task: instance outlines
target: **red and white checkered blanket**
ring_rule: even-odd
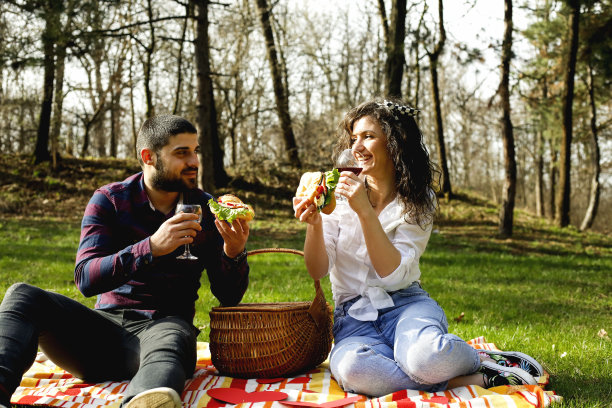
[[[198,343],[198,363],[194,376],[186,382],[182,397],[184,408],[223,408],[227,407],[248,408],[286,408],[292,406],[304,406],[330,408],[345,406],[349,408],[403,408],[444,407],[448,408],[471,407],[503,408],[510,407],[546,407],[562,398],[551,391],[545,391],[544,387],[548,384],[548,374],[538,379],[539,386],[505,386],[486,389],[476,386],[461,387],[441,392],[433,393],[405,390],[374,399],[344,392],[332,377],[326,362],[310,372],[296,377],[278,379],[274,382],[251,379],[237,379],[219,375],[212,365],[207,343]],[[23,377],[20,386],[12,396],[11,403],[18,405],[46,406],[74,408],[119,407],[127,381],[92,384],[83,383],[48,360],[44,354],[39,353],[35,362]],[[218,388],[225,388],[245,401],[237,404],[223,402],[210,396],[207,391]],[[468,342],[477,349],[498,350],[496,346],[481,337]],[[266,395],[261,391],[281,391],[288,396],[279,401],[266,401]]]

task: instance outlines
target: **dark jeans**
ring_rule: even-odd
[[[129,310],[108,312],[93,310],[70,298],[23,283],[18,283],[9,288],[0,307],[0,404],[8,406],[10,397],[19,384],[23,374],[33,363],[39,346],[52,361],[78,378],[90,383],[109,381],[131,380],[126,390],[124,403],[140,392],[157,387],[171,387],[181,394],[184,387],[185,380],[193,375],[196,361],[196,341],[198,330],[190,323],[181,318],[171,316],[153,320]]]

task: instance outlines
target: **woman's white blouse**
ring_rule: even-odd
[[[379,276],[372,266],[359,220],[355,212],[351,209],[346,201],[338,201],[335,211],[329,215],[322,214],[326,249],[329,262],[329,271],[334,301],[338,305],[356,297],[361,296],[348,310],[349,315],[358,320],[367,321],[377,320],[378,309],[394,306],[393,301],[387,292],[400,290],[408,286],[420,278],[419,260],[425,249],[431,233],[431,223],[424,229],[417,225],[406,222],[402,213],[402,206],[397,198],[379,214],[379,220],[387,236],[401,254],[401,263],[394,272],[384,278]]]

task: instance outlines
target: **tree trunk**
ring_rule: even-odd
[[[123,67],[123,57],[118,61],[117,70],[111,77],[111,83],[109,84],[110,92],[110,140],[109,153],[111,157],[117,157],[118,153],[118,145],[121,138],[121,102],[123,87],[122,79]]]
[[[45,5],[45,28],[42,37],[44,60],[44,72],[43,95],[38,127],[36,145],[33,159],[35,164],[51,160],[51,156],[49,150],[49,140],[55,76],[55,44],[57,41],[60,24],[58,5],[54,5],[54,2],[50,2],[50,5]]]
[[[591,131],[592,159],[593,174],[591,180],[591,186],[589,196],[589,203],[583,220],[580,227],[582,231],[591,228],[597,214],[601,189],[599,179],[601,171],[600,158],[600,151],[598,141],[598,137],[596,109],[593,80],[593,67],[589,60],[588,73],[589,82],[588,85],[589,100],[591,111],[591,119],[590,123]]]
[[[569,0],[568,4],[571,12],[569,19],[569,31],[568,35],[569,41],[567,63],[565,68],[563,102],[563,136],[560,151],[560,171],[559,190],[557,198],[557,205],[556,222],[558,226],[565,227],[569,225],[570,221],[571,165],[571,146],[573,134],[573,109],[574,85],[574,79],[576,68],[579,30],[580,4],[579,0]]]
[[[403,70],[405,62],[404,46],[405,30],[406,8],[406,0],[392,0],[391,19],[391,23],[389,30],[386,47],[387,55],[385,66],[385,91],[387,95],[401,98],[402,94],[401,83],[402,85]]]
[[[537,130],[535,138],[536,136],[535,171],[535,199],[536,215],[539,217],[545,217],[544,194],[544,162],[542,153],[543,147],[543,134],[542,130]]]
[[[110,104],[110,147],[109,152],[111,157],[117,157],[118,151],[118,145],[121,138],[121,100],[124,88],[123,77],[123,68],[129,44],[126,42],[121,42],[121,51],[116,61],[116,69],[112,73],[109,80]]]
[[[143,80],[144,86],[146,105],[146,117],[150,118],[155,115],[154,107],[152,99],[152,92],[150,86],[153,54],[155,50],[156,41],[155,34],[155,30],[153,22],[153,14],[151,0],[147,0],[147,12],[149,20],[150,43],[145,48],[145,60],[143,64],[144,78]]]
[[[96,120],[92,123],[91,134],[94,150],[98,157],[103,157],[107,156],[106,142],[107,136],[107,132],[105,126],[105,119],[107,107],[106,102],[106,90],[104,89],[103,80],[102,65],[105,57],[104,42],[104,38],[98,38],[93,41],[92,57],[94,61],[95,91],[92,97],[92,104],[94,108],[98,104],[100,113],[95,115]]]
[[[498,231],[501,237],[508,237],[512,236],[513,224],[513,214],[515,203],[517,176],[513,127],[511,120],[510,89],[509,82],[510,68],[510,64],[512,56],[512,32],[513,28],[512,11],[512,0],[505,0],[505,7],[504,20],[505,26],[504,37],[502,45],[502,76],[500,88],[501,103],[503,111],[502,118],[502,126],[504,153],[505,179],[502,194],[502,199]]]
[[[178,115],[180,110],[181,94],[183,70],[182,66],[184,45],[186,37],[187,27],[190,20],[191,14],[192,4],[188,2],[185,6],[185,20],[182,28],[181,39],[179,46],[178,56],[177,61],[177,81],[175,95],[175,101],[173,110],[173,114]]]
[[[415,35],[415,39],[413,48],[414,56],[414,72],[410,72],[409,75],[415,76],[415,84],[413,88],[413,102],[415,107],[419,109],[421,78],[420,48],[421,40],[421,30],[424,20],[426,13],[427,7],[423,7],[423,11],[419,20]],[[409,95],[410,88],[406,91]]]
[[[549,167],[550,171],[550,197],[549,206],[550,204],[549,218],[554,220],[556,217],[556,203],[555,205],[557,187],[559,175],[558,168],[558,153],[556,149],[556,145],[552,138],[549,139],[550,151],[550,163]]]
[[[62,118],[64,94],[63,89],[65,66],[66,48],[65,44],[60,44],[57,49],[56,72],[54,106],[50,137],[51,143],[51,148],[52,168],[57,170],[57,163],[60,157],[59,148],[59,138],[62,122]]]
[[[381,24],[383,31],[383,40],[385,45],[389,43],[390,39],[389,30],[389,25],[386,13],[385,4],[384,0],[378,0],[377,3],[378,5],[379,15],[381,19]]]
[[[440,93],[438,83],[438,74],[437,67],[439,59],[443,49],[446,38],[446,34],[444,26],[443,11],[443,1],[439,0],[439,11],[440,37],[432,52],[427,51],[430,61],[431,84],[432,90],[432,98],[434,106],[434,118],[436,133],[436,137],[440,167],[442,172],[442,184],[441,193],[449,199],[453,196],[445,146],[444,133],[441,109]]]
[[[86,157],[87,153],[91,139],[91,132],[96,123],[101,120],[104,113],[105,99],[106,93],[105,93],[101,102],[99,103],[91,117],[85,116],[82,120],[85,125],[84,142],[81,151],[81,157]]]
[[[277,110],[282,130],[285,145],[286,157],[290,164],[298,168],[302,167],[299,157],[296,142],[293,130],[289,111],[288,92],[284,84],[277,55],[273,32],[270,20],[270,11],[268,7],[267,0],[258,0],[256,1],[259,12],[261,24],[266,44],[267,56],[271,71],[272,78]]]
[[[214,97],[210,66],[208,27],[209,23],[208,16],[208,0],[195,0],[195,8],[197,12],[197,21],[195,47],[197,78],[197,124],[199,132],[199,140],[201,152],[200,159],[200,184],[202,189],[206,191],[214,191],[215,187],[222,187],[227,185],[229,178],[223,166],[224,153],[220,145],[218,130],[217,115]]]
[[[544,147],[544,130],[540,127],[536,133],[536,175],[535,186],[536,214],[540,217],[545,217],[546,213],[545,209],[544,194],[544,159],[543,155]],[[547,79],[545,76],[542,80],[542,101],[548,101],[548,86]],[[553,196],[553,205],[554,203],[554,194]],[[551,171],[551,178],[553,174]]]
[[[438,85],[437,58],[430,58],[430,67],[432,94],[432,98],[434,106],[434,119],[436,134],[436,139],[439,163],[442,171],[442,180],[441,193],[449,199],[452,198],[452,191],[446,151],[440,99],[440,93]]]
[[[128,86],[130,98],[130,118],[132,134],[132,141],[133,157],[137,158],[138,154],[136,146],[137,145],[138,127],[136,123],[135,101],[134,90],[134,76],[133,69],[134,67],[133,54],[134,53],[130,52],[129,77],[129,86]]]

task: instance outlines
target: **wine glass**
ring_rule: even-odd
[[[344,149],[338,156],[336,160],[335,166],[340,172],[345,171],[350,171],[357,175],[361,173],[362,169],[362,165],[355,159],[354,153],[352,149]]]
[[[360,174],[362,170],[362,166],[360,162],[355,158],[353,149],[345,149],[340,153],[336,159],[335,166],[339,172],[346,171],[352,171],[356,176]],[[346,198],[338,194],[336,196],[336,200],[342,201],[346,200]]]
[[[199,215],[198,222],[199,224],[202,219],[202,210],[201,205],[195,204],[185,204],[181,203],[176,206],[176,213],[182,212],[185,213],[193,213]],[[191,254],[189,244],[185,244],[185,250],[183,254],[176,257],[176,259],[196,260],[199,258]]]

